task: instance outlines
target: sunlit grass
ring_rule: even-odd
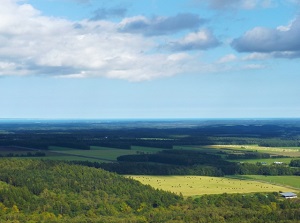
[[[250,175],[246,177],[248,177],[251,179],[260,180],[266,182],[273,183],[281,185],[287,185],[295,188],[300,189],[300,176],[268,176],[254,175]]]
[[[179,194],[181,193],[184,197],[190,196],[194,196],[206,194],[236,193],[266,192],[290,191],[292,189],[282,186],[274,185],[267,183],[250,180],[234,179],[223,177],[194,176],[131,176],[133,175],[127,177],[129,177],[139,181],[144,184],[149,185],[155,188],[173,192]]]
[[[298,147],[267,147],[255,145],[212,145],[208,146],[203,147],[205,148],[218,149],[222,150],[223,149],[237,150],[242,151],[254,151],[266,153],[273,155],[280,155],[294,157],[300,157],[300,148]]]

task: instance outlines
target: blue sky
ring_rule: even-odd
[[[0,8],[0,118],[87,119],[192,118],[285,118],[300,117],[300,0],[124,0],[103,1],[99,0],[2,0]]]

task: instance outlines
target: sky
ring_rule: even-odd
[[[0,11],[0,118],[5,119],[21,118],[52,119],[144,119],[205,118],[300,118],[300,0],[144,0],[1,0]]]

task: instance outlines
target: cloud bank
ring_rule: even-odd
[[[193,14],[180,14],[169,17],[155,17],[151,19],[140,17],[125,18],[119,23],[104,20],[105,17],[121,15],[126,11],[113,9],[109,10],[100,9],[95,14],[94,20],[86,20],[75,22],[60,18],[45,16],[29,4],[25,4],[14,0],[2,0],[0,11],[0,76],[17,75],[41,75],[59,77],[79,78],[92,77],[101,77],[121,79],[132,81],[142,81],[171,76],[192,71],[195,66],[195,58],[181,51],[195,47],[195,49],[206,49],[216,45],[217,41],[208,31],[190,34],[172,46],[176,51],[168,49],[162,52],[156,49],[160,46],[160,40],[152,37],[175,33],[185,30],[185,31],[199,27],[205,21]]]
[[[139,33],[148,36],[165,35],[170,34],[184,30],[196,29],[206,21],[198,17],[198,15],[187,13],[183,14],[179,14],[175,16],[171,17],[153,17],[152,19],[148,19],[142,16],[133,17],[133,18],[124,19],[121,24],[120,30],[123,32],[132,33]]]
[[[218,46],[220,43],[210,30],[206,29],[205,29],[198,32],[193,33],[189,33],[188,35],[181,39],[180,40],[169,43],[168,46],[171,50],[176,51],[181,51],[200,50],[204,50]]]
[[[275,57],[295,58],[300,56],[300,16],[294,20],[287,26],[281,26],[274,29],[267,28],[261,27],[256,27],[253,29],[248,31],[242,36],[233,40],[231,44],[233,48],[240,52],[247,52],[266,53],[271,54]]]

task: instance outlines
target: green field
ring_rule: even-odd
[[[267,163],[265,164],[270,165],[274,163],[275,162],[283,162],[281,163],[286,164],[288,165],[291,161],[292,160],[296,158],[270,158],[268,159],[246,159],[230,160],[233,162],[244,162],[256,164],[257,163]]]
[[[157,152],[162,150],[162,149],[146,147],[142,147],[134,146],[129,150],[123,149],[119,149],[104,147],[91,146],[91,150],[81,150],[62,147],[53,147],[53,146],[49,149],[54,153],[58,153],[56,154],[64,155],[68,157],[68,160],[72,159],[72,156],[80,157],[90,161],[104,160],[111,161],[116,161],[118,156],[127,155],[131,155],[139,153],[152,153]]]
[[[8,154],[13,154],[16,159],[18,157],[28,159],[40,159],[63,160],[77,160],[81,161],[102,162],[110,162],[117,161],[117,157],[124,155],[130,155],[144,153],[155,153],[163,149],[158,148],[142,147],[138,146],[134,146],[129,150],[104,147],[91,146],[89,150],[82,150],[65,147],[54,146],[50,146],[48,150],[41,150],[22,147],[16,147],[10,146],[12,147],[0,147],[0,155],[5,156]],[[39,152],[43,152],[46,156],[31,156],[27,157],[26,155],[28,152],[33,153]]]
[[[79,156],[87,159],[92,158],[92,159],[107,160],[115,161],[118,156],[126,154],[133,154],[137,153],[135,151],[127,150],[115,149],[111,148],[99,147],[93,147],[89,150],[68,149],[64,150],[63,148],[59,148],[55,147],[56,148],[51,148],[51,151],[66,155],[69,157],[73,155],[74,156]]]
[[[256,145],[209,145],[207,146],[175,146],[174,149],[182,149],[199,151],[212,154],[224,153],[225,154],[234,154],[248,152],[255,152],[266,153],[271,155],[271,158],[255,159],[242,159],[230,160],[228,161],[235,162],[243,162],[252,163],[254,164],[258,162],[263,162],[269,165],[272,164],[277,161],[278,162],[282,162],[286,164],[289,164],[291,160],[300,157],[300,148],[298,147],[264,147]],[[285,156],[289,158],[272,158],[272,156]]]
[[[208,146],[203,147],[205,148],[217,149],[222,150],[229,150],[248,151],[255,151],[260,152],[267,153],[271,155],[280,155],[292,157],[300,157],[300,148],[298,147],[266,147],[255,145],[212,145]]]
[[[267,153],[271,155],[280,155],[292,157],[300,157],[300,147],[264,147],[256,145],[209,145],[205,146],[176,146],[173,148],[178,149],[183,149],[200,151],[212,153],[217,153],[221,151],[224,152],[232,152],[234,151],[247,152],[247,151]]]
[[[147,153],[154,153],[164,150],[161,148],[148,147],[136,146],[131,146],[131,150],[134,151],[142,152]]]
[[[291,187],[296,188],[300,190],[300,176],[270,176],[252,175],[247,175],[249,176],[244,176],[248,178],[248,179],[252,179],[257,180],[274,184],[283,185],[287,185]]]
[[[193,176],[130,176],[126,176],[136,180],[137,180],[144,184],[149,185],[155,188],[173,192],[179,194],[181,193],[184,197],[193,196],[208,194],[235,193],[267,192],[291,191],[291,189],[284,186],[273,185],[268,183],[260,182],[253,180],[234,179],[223,177],[215,177]]]

